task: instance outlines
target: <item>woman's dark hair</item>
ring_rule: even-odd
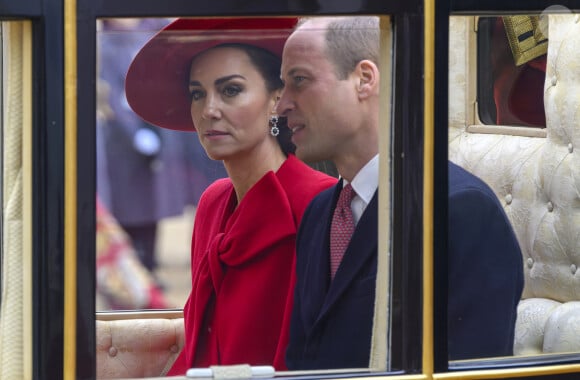
[[[267,50],[251,45],[235,43],[228,43],[216,46],[215,48],[224,47],[230,47],[240,49],[246,53],[255,67],[265,80],[267,92],[272,92],[283,88],[283,83],[280,77],[280,73],[281,61],[279,57]],[[279,117],[277,125],[281,132],[277,137],[278,142],[285,155],[294,154],[296,147],[291,141],[291,132],[287,125],[287,121],[285,117]]]

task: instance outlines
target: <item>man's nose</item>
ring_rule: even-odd
[[[276,105],[276,113],[281,116],[287,116],[287,113],[293,109],[294,108],[294,104],[292,100],[291,100],[288,92],[285,88],[283,90],[278,101]]]

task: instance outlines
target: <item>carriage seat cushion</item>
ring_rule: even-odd
[[[169,319],[155,318],[157,319],[132,319],[107,321],[97,320],[96,325],[97,347],[96,357],[97,379],[130,378],[156,377],[164,375],[169,369],[184,345],[184,331],[183,318]]]

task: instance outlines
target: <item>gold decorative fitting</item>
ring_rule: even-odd
[[[504,23],[506,33],[513,56],[515,64],[519,66],[547,53],[548,41],[548,18],[545,16],[533,16],[519,15],[517,16],[507,16],[502,18]]]

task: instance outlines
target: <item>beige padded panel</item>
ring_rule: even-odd
[[[155,318],[157,319],[133,319],[106,321],[96,320],[97,352],[96,356],[97,374],[97,379],[141,378],[161,376],[167,372],[177,357],[184,344],[184,331],[183,318],[171,319]]]
[[[568,331],[575,328],[573,315],[580,315],[580,275],[577,270],[580,265],[580,39],[580,24],[578,15],[550,15],[549,28],[548,60],[544,94],[547,122],[547,138],[467,133],[469,121],[465,109],[469,109],[468,84],[463,78],[467,77],[470,66],[467,62],[468,39],[464,37],[466,19],[452,20],[450,33],[455,59],[450,61],[450,77],[449,158],[482,178],[494,189],[514,227],[523,252],[525,285],[516,328],[515,354],[545,352],[580,351],[580,330]],[[568,326],[566,334],[561,326]]]
[[[376,290],[369,367],[373,371],[384,371],[390,368],[391,359],[388,348],[391,333],[389,327],[390,299],[391,249],[391,237],[389,232],[379,235],[378,242],[378,253],[377,264],[378,272],[376,280]],[[380,124],[386,126],[379,131],[380,144],[379,148],[380,156],[384,161],[380,163],[379,184],[379,227],[379,231],[391,231],[390,220],[391,199],[390,190],[391,173],[390,173],[388,157],[390,157],[391,135],[391,130],[388,126],[391,116],[391,107],[381,107],[379,118]],[[381,34],[381,59],[380,72],[392,72],[392,26],[390,17],[384,16],[380,20]],[[380,77],[381,104],[391,104],[391,90],[392,84],[390,75]]]
[[[4,103],[2,104],[4,116],[2,122],[3,134],[2,149],[4,165],[2,169],[3,203],[2,280],[2,302],[0,312],[0,379],[24,379],[24,324],[26,320],[23,316],[24,312],[23,295],[24,262],[22,232],[23,225],[22,216],[22,135],[23,113],[23,23],[1,23],[4,35],[2,40],[4,61],[4,68],[2,85]]]

